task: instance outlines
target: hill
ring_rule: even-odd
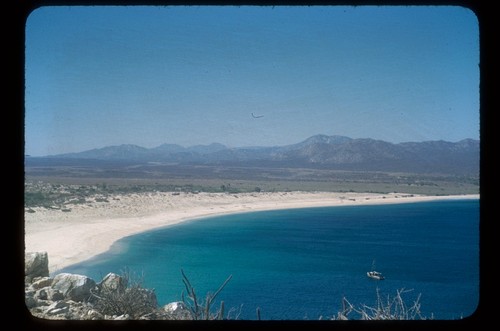
[[[232,148],[216,143],[186,147],[174,144],[164,144],[154,148],[146,148],[135,145],[125,145],[111,146],[80,152],[47,156],[43,158],[47,162],[69,162],[73,164],[79,162],[88,163],[93,160],[100,161],[126,163],[146,163],[157,162],[181,165],[186,164],[213,165],[226,166],[306,168],[358,171],[402,172],[423,173],[435,173],[461,175],[477,175],[479,171],[480,144],[478,140],[466,139],[457,142],[439,141],[407,142],[395,144],[385,141],[366,138],[362,139],[354,139],[342,136],[315,135],[301,142],[292,145],[268,147],[246,147]],[[29,157],[26,162],[32,162],[36,159],[43,159]]]

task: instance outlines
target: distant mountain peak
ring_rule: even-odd
[[[103,147],[82,152],[57,155],[51,157],[78,159],[86,159],[143,162],[165,162],[181,164],[205,164],[254,166],[307,167],[318,167],[330,169],[365,171],[387,171],[433,173],[475,174],[479,173],[479,140],[465,139],[458,142],[436,141],[393,143],[368,138],[354,139],[344,136],[319,134],[310,137],[301,142],[292,145],[269,147],[235,148],[229,148],[219,143],[186,147],[174,144],[164,144],[150,149],[131,144]]]
[[[338,144],[348,142],[352,140],[353,139],[345,136],[337,135],[330,135],[330,136],[323,134],[319,134],[310,137],[305,140],[304,141],[304,142],[311,143],[319,143],[334,144]]]
[[[308,138],[301,142],[295,144],[284,146],[285,149],[290,150],[299,149],[318,144],[343,144],[352,141],[352,138],[346,137],[347,136],[333,135],[329,136],[324,134],[318,134]]]

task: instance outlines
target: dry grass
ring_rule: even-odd
[[[194,320],[220,320],[224,319],[224,301],[221,301],[219,309],[212,313],[212,307],[216,298],[218,295],[232,278],[231,274],[214,293],[207,293],[205,299],[201,301],[197,296],[194,288],[191,284],[189,280],[183,270],[181,270],[182,275],[187,294],[187,299],[183,293],[182,299],[185,305],[190,309],[191,315]]]
[[[358,314],[358,319],[365,320],[421,320],[432,319],[432,315],[429,319],[423,316],[420,309],[420,293],[416,300],[410,305],[407,304],[403,298],[403,294],[412,291],[410,290],[400,289],[396,291],[396,295],[392,297],[388,295],[384,300],[377,287],[377,302],[376,307],[361,305],[360,307],[356,307],[349,302],[345,297],[342,300],[342,311],[340,311],[331,319],[342,320],[347,320],[351,319],[349,315]]]
[[[121,276],[123,286],[116,289],[111,290],[104,288],[100,288],[96,291],[91,292],[94,303],[94,308],[104,315],[117,315],[115,316],[127,315],[132,319],[138,319],[142,316],[154,312],[158,306],[154,290],[150,290],[143,287],[143,277],[133,277],[129,271],[125,270]]]
[[[177,317],[165,315],[165,311],[158,315],[159,309],[154,291],[143,288],[143,277],[133,277],[129,271],[125,270],[122,275],[123,287],[109,291],[101,287],[93,292],[91,300],[96,310],[105,315],[127,315],[132,319],[139,319],[144,316],[161,316],[160,319],[179,319]],[[394,296],[387,295],[383,297],[377,287],[377,297],[376,306],[369,306],[364,304],[357,306],[350,303],[346,298],[342,298],[342,309],[327,320],[422,320],[433,319],[433,316],[427,317],[423,316],[420,309],[420,293],[412,303],[408,304],[404,295],[412,290],[399,289]],[[188,311],[187,314],[182,315],[181,319],[190,320],[219,320],[238,319],[241,309],[232,308],[225,312],[224,301],[220,301],[217,309],[215,305],[216,299],[232,278],[232,276],[228,277],[215,292],[208,292],[204,298],[198,297],[194,287],[181,268],[182,279],[187,293],[182,293],[182,300]],[[256,318],[260,321],[260,308],[256,309]]]

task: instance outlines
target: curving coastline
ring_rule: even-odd
[[[383,194],[375,193],[358,193],[306,192],[293,191],[295,192],[271,192],[230,194],[226,193],[178,193],[158,192],[124,195],[116,195],[106,201],[95,201],[88,204],[70,205],[67,211],[40,208],[32,208],[31,212],[25,212],[25,248],[26,252],[47,251],[49,258],[49,269],[52,274],[65,267],[88,259],[109,249],[114,242],[124,237],[190,220],[225,214],[268,210],[332,206],[403,203],[450,199],[478,199],[479,195],[432,196],[398,193]]]

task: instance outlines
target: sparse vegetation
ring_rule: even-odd
[[[224,302],[222,300],[218,309],[214,311],[213,307],[217,296],[224,288],[233,276],[229,276],[217,290],[213,293],[207,293],[204,299],[198,297],[186,274],[181,269],[182,279],[186,289],[187,297],[182,293],[182,300],[187,310],[182,313],[170,313],[160,308],[158,305],[154,291],[143,287],[144,276],[134,278],[129,270],[125,270],[119,278],[110,286],[106,284],[100,284],[92,291],[89,300],[95,310],[99,312],[102,316],[127,316],[131,319],[140,319],[146,317],[156,319],[176,319],[199,320],[215,320],[230,319],[232,314],[235,310],[234,308],[230,309],[225,316]],[[234,318],[237,319],[239,315],[237,313]]]
[[[129,316],[133,319],[137,319],[144,315],[154,312],[157,308],[157,304],[156,297],[153,290],[143,288],[143,277],[132,277],[131,273],[127,270],[122,273],[120,286],[113,289],[109,289],[104,286],[99,287],[97,293],[92,292],[91,301],[94,301],[94,308],[104,315],[115,315],[119,316],[125,314]]]
[[[359,307],[353,306],[346,298],[342,298],[342,310],[337,313],[338,314],[331,319],[342,320],[348,320],[350,315],[353,313],[359,314],[357,319],[366,320],[421,320],[432,319],[432,316],[429,318],[423,316],[420,309],[420,295],[418,295],[417,299],[410,305],[403,299],[402,294],[409,292],[409,290],[401,289],[397,290],[394,297],[387,296],[384,301],[377,287],[377,300],[376,307],[368,306],[364,304]]]
[[[479,178],[466,176],[396,173],[362,172],[318,169],[293,169],[283,168],[260,169],[252,168],[204,167],[200,172],[200,167],[188,167],[178,168],[171,166],[163,172],[151,172],[149,168],[142,172],[137,169],[133,174],[119,168],[106,171],[98,168],[86,170],[86,174],[81,174],[82,169],[66,167],[51,167],[50,175],[43,167],[26,168],[25,197],[25,205],[27,209],[34,207],[56,207],[61,209],[68,204],[83,204],[95,201],[105,203],[118,194],[131,194],[157,192],[196,193],[200,192],[233,194],[244,193],[307,191],[380,193],[401,192],[409,194],[447,195],[460,194],[479,194]],[[110,177],[96,177],[103,171]]]
[[[187,306],[191,313],[192,319],[197,320],[220,320],[224,319],[224,301],[221,301],[219,309],[215,312],[212,312],[212,307],[217,296],[220,293],[230,280],[233,276],[229,276],[223,283],[215,293],[207,293],[205,300],[200,302],[200,298],[197,297],[194,287],[191,284],[188,278],[185,274],[183,270],[181,270],[182,275],[182,279],[186,289],[187,294],[187,298],[182,294],[182,300]]]
[[[159,319],[215,320],[238,319],[239,315],[236,308],[231,308],[226,314],[225,310],[224,301],[220,301],[218,308],[215,307],[215,300],[231,279],[231,274],[216,291],[207,293],[205,298],[198,297],[194,287],[183,270],[181,268],[182,280],[187,294],[182,293],[182,300],[187,310],[184,314],[175,316],[167,313],[159,308],[153,291],[143,287],[143,277],[133,277],[127,269],[122,274],[118,288],[109,289],[101,285],[89,300],[95,309],[104,316],[119,316],[126,315],[133,319],[138,319],[145,316],[154,316]],[[427,317],[423,316],[420,309],[420,294],[411,305],[402,296],[412,290],[399,289],[393,297],[387,295],[384,299],[377,288],[376,294],[377,298],[375,307],[364,304],[355,307],[346,298],[342,298],[342,309],[328,319],[336,320],[420,320],[433,319],[433,316]],[[256,319],[261,321],[261,310],[256,308]]]

